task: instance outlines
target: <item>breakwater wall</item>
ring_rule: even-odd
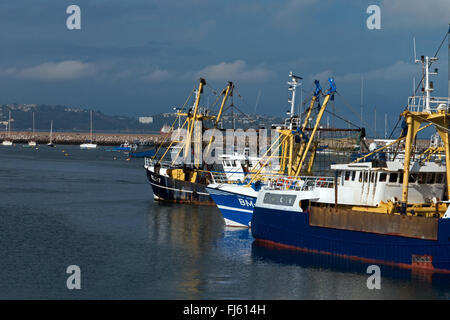
[[[126,142],[139,144],[140,145],[149,145],[151,146],[160,144],[163,140],[165,136],[158,134],[138,134],[116,133],[95,133],[93,136],[93,142],[99,145],[108,145],[112,146],[119,145]],[[52,132],[52,142],[56,144],[81,144],[90,141],[90,133],[63,132]],[[50,139],[50,132],[37,132],[33,134],[29,132],[10,131],[9,139],[16,143],[27,143],[28,141],[33,140],[40,144],[47,144]],[[8,136],[7,132],[0,133],[0,141],[5,140]]]

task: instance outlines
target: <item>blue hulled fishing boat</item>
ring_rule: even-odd
[[[421,61],[424,72],[424,86],[423,95],[410,97],[407,108],[402,114],[405,125],[401,135],[394,143],[405,142],[403,156],[393,160],[363,162],[372,154],[365,155],[352,163],[331,165],[334,176],[303,181],[296,189],[286,185],[280,186],[266,186],[259,192],[252,217],[252,234],[257,243],[267,245],[295,249],[356,259],[367,262],[396,265],[408,268],[419,268],[443,272],[450,272],[450,208],[448,198],[450,191],[450,163],[441,161],[427,161],[427,157],[412,156],[416,135],[423,129],[434,126],[443,141],[442,150],[448,160],[450,155],[449,137],[450,109],[450,98],[431,97],[432,87],[429,77],[432,73],[428,69],[438,58],[422,57]],[[374,153],[382,151],[383,147],[376,149]]]

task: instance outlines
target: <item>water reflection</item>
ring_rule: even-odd
[[[252,259],[261,262],[270,262],[285,265],[292,265],[307,269],[323,270],[344,273],[352,273],[367,276],[367,267],[371,264],[349,259],[328,255],[286,249],[280,249],[273,247],[263,245],[254,241],[252,244]],[[428,284],[448,290],[450,286],[450,274],[434,273],[422,270],[413,270],[397,267],[385,265],[379,265],[381,270],[382,277],[397,280],[417,281]]]
[[[365,272],[369,264],[347,259],[324,255],[271,248],[256,244],[249,229],[225,228],[220,212],[214,207],[192,206],[149,201],[148,205],[146,259],[147,275],[147,293],[153,292],[152,297],[175,299],[410,299],[449,299],[450,276],[441,274],[417,273],[412,271],[388,266],[381,266],[382,290],[369,290],[365,284],[369,275]]]
[[[219,238],[223,229],[223,225],[220,214],[215,207],[207,207],[188,205],[173,204],[161,202],[153,202],[148,219],[148,236],[151,241],[155,243],[182,247],[189,250],[193,253],[197,254],[202,251],[209,249]]]
[[[151,203],[148,216],[148,240],[155,246],[161,261],[171,265],[164,272],[164,278],[167,278],[166,287],[173,286],[173,291],[177,292],[180,297],[187,299],[200,299],[204,293],[207,280],[204,276],[209,267],[207,261],[210,261],[211,250],[220,238],[223,230],[223,223],[220,213],[215,207],[207,207],[188,205],[173,204],[155,201]]]
[[[250,229],[246,228],[225,227],[220,240],[218,244],[218,248],[221,254],[228,258],[241,261],[243,263],[252,263],[251,254],[251,245],[253,238],[251,234]]]

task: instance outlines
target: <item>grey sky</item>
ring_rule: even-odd
[[[384,121],[384,111],[397,116],[412,90],[412,76],[420,77],[419,67],[413,64],[412,36],[416,37],[418,54],[433,55],[446,32],[450,21],[450,0],[406,0],[364,1],[300,0],[296,1],[240,0],[221,1],[203,0],[168,1],[131,0],[127,1],[111,0],[69,1],[61,0],[19,1],[4,0],[0,4],[0,65],[1,103],[37,103],[60,104],[97,109],[109,114],[145,115],[168,111],[175,105],[181,105],[201,75],[216,89],[223,88],[228,80],[234,81],[248,105],[242,104],[242,110],[251,113],[260,89],[258,112],[281,116],[287,108],[286,76],[291,71],[304,77],[305,98],[311,92],[313,79],[319,78],[325,88],[327,76],[335,76],[338,90],[355,111],[359,112],[361,74],[365,80],[364,100],[368,118],[373,117],[373,107],[377,107],[380,127]],[[447,45],[441,51],[439,65],[442,74],[435,80],[437,95],[447,95]],[[82,29],[70,31],[66,29],[66,8],[73,3],[81,7]],[[371,3],[381,6],[381,30],[366,29],[367,8]],[[336,112],[342,115],[352,115],[339,98],[336,101]]]

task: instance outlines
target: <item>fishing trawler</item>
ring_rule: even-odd
[[[214,201],[224,217],[225,225],[233,227],[250,227],[253,209],[255,204],[258,193],[262,185],[275,181],[281,181],[285,175],[292,177],[298,177],[301,172],[308,153],[311,150],[311,154],[308,163],[307,173],[311,173],[312,167],[317,149],[317,143],[313,143],[315,135],[319,128],[320,121],[326,107],[336,90],[335,84],[332,78],[329,79],[330,89],[326,94],[322,104],[320,102],[322,91],[319,81],[315,80],[315,89],[303,123],[299,126],[299,117],[295,115],[295,110],[296,88],[300,85],[299,82],[302,78],[294,75],[291,71],[289,75],[291,79],[288,83],[289,89],[292,93],[289,101],[291,109],[284,125],[276,127],[280,137],[279,143],[273,143],[269,151],[273,151],[271,156],[267,157],[263,165],[254,168],[248,175],[248,182],[235,184],[223,183],[216,183],[208,185],[206,189]],[[278,153],[280,153],[281,166],[277,170],[267,175],[262,174],[261,170],[268,162],[274,156],[278,158]],[[314,126],[310,135],[306,135],[306,130],[310,120],[311,114],[317,102],[319,110],[319,112]]]
[[[131,144],[128,142],[126,142],[117,147],[112,148],[111,152],[112,151],[135,151],[137,148],[138,147],[137,144]]]
[[[178,112],[177,117],[186,117],[184,124],[178,129],[182,129],[186,126],[187,133],[184,141],[172,140],[161,157],[157,158],[160,150],[163,150],[163,146],[169,138],[169,134],[165,135],[164,140],[156,151],[152,158],[145,158],[145,168],[148,180],[152,187],[154,198],[156,200],[205,205],[214,205],[214,203],[205,189],[205,186],[218,180],[223,179],[223,171],[218,169],[213,165],[209,166],[202,161],[198,159],[202,144],[201,138],[203,121],[210,120],[214,120],[214,128],[217,128],[222,114],[223,109],[228,98],[232,93],[234,86],[233,82],[229,82],[227,86],[221,93],[219,97],[223,96],[221,105],[219,110],[217,116],[209,115],[207,111],[200,108],[200,98],[206,83],[205,79],[201,78],[198,88],[191,93],[195,93],[195,99],[194,104],[188,112],[183,112],[184,106]],[[207,153],[210,149],[214,138],[212,136],[206,148]],[[193,164],[189,159],[192,154],[194,154]],[[176,123],[176,119],[172,126]],[[171,156],[170,160],[167,159]]]
[[[450,201],[444,199],[445,194],[450,194],[450,162],[425,161],[426,155],[421,158],[411,156],[417,132],[433,125],[442,139],[446,160],[450,154],[448,124],[450,120],[450,97],[443,98],[431,97],[432,87],[429,80],[431,64],[436,61],[435,57],[421,57],[424,86],[423,95],[410,97],[407,109],[401,114],[407,125],[403,133],[396,141],[405,141],[404,157],[393,161],[376,159],[364,162],[371,155],[382,151],[386,146],[381,147],[351,163],[331,165],[334,177],[313,177],[309,180],[303,179],[293,182],[267,186],[259,192],[252,217],[252,234],[256,242],[260,244],[333,255],[374,263],[395,265],[407,268],[418,268],[435,271],[450,272]]]

